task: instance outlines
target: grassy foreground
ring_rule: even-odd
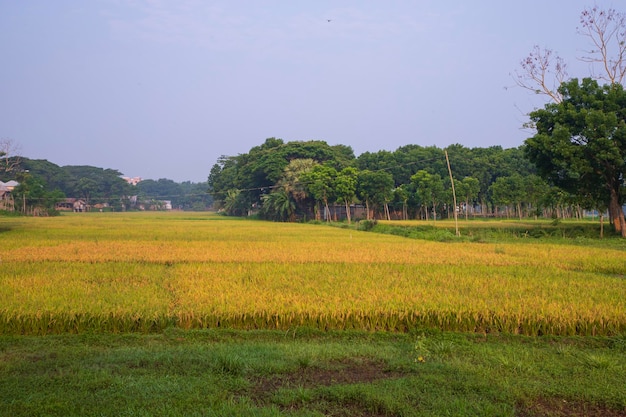
[[[159,335],[125,334],[100,334],[32,336],[0,336],[0,416],[408,416],[626,416],[626,338],[541,337],[422,332],[416,333],[325,332],[309,329],[295,329],[289,332],[269,331],[185,330],[171,328]]]

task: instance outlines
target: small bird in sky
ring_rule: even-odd
[[[327,19],[327,22],[331,22],[333,20],[331,19]]]

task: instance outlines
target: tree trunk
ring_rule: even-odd
[[[612,188],[610,191],[609,214],[615,230],[616,232],[621,234],[622,237],[626,238],[626,220],[621,206],[619,203],[619,197],[617,192]]]
[[[332,219],[331,218],[332,215],[328,205],[328,201],[326,199],[324,200],[326,215],[326,221],[331,222]]]
[[[351,224],[351,219],[350,206],[348,200],[345,200],[346,211],[346,215],[348,223],[349,224]]]
[[[599,214],[600,224],[600,236],[601,240],[603,238],[604,230],[604,214],[603,212]]]

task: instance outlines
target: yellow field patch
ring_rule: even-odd
[[[403,331],[425,326],[464,331],[498,331],[529,334],[614,334],[626,331],[626,252],[562,244],[507,243],[499,244],[460,242],[445,243],[416,240],[319,225],[274,223],[233,219],[198,213],[91,213],[42,219],[20,218],[0,218],[0,285],[0,333],[41,333],[91,330],[114,331],[157,331],[174,324],[183,327],[290,328],[308,326],[326,329],[356,329]]]

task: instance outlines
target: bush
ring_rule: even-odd
[[[378,224],[377,220],[373,219],[375,220],[363,220],[358,222],[357,229],[359,230],[366,231],[370,231]]]

